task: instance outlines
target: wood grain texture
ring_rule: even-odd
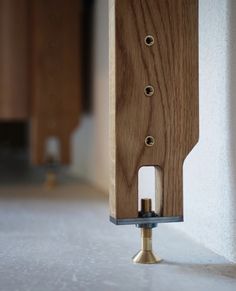
[[[198,0],[111,0],[110,5],[110,111],[111,135],[111,171],[110,208],[111,216],[115,218],[135,218],[138,214],[138,171],[141,166],[158,166],[162,169],[163,177],[161,216],[183,216],[183,163],[186,157],[198,140],[199,132],[198,91]],[[152,85],[155,90],[153,97],[145,97],[144,92],[145,85]],[[145,35],[154,35],[155,42],[153,46],[149,47],[144,43]],[[144,141],[147,136],[154,136],[155,144],[151,147],[147,147]]]
[[[58,138],[60,142],[61,155],[60,160],[62,164],[68,164],[70,161],[70,141],[72,132],[78,124],[80,111],[80,94],[79,49],[80,34],[79,13],[79,0],[32,0],[31,2],[32,40],[32,100],[31,109],[32,113],[31,128],[32,160],[34,164],[43,164],[45,161],[45,145],[47,138],[52,137]]]
[[[28,118],[29,112],[28,67],[28,57],[29,53],[28,46],[28,29],[29,25],[28,20],[28,0],[0,0],[0,121],[9,120],[24,120]]]

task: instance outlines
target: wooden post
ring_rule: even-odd
[[[183,217],[183,163],[187,155],[198,141],[199,133],[198,90],[198,0],[110,0],[110,78],[111,170],[110,205],[110,214],[113,221],[125,219],[134,219],[138,217],[138,171],[141,166],[157,166],[161,168],[163,174],[162,189],[162,202],[160,216],[172,218],[181,221]]]
[[[29,83],[28,76],[28,57],[29,53],[28,40],[28,30],[29,25],[28,20],[28,0],[0,0],[0,121],[23,120],[27,120],[29,116],[29,94],[28,87]]]
[[[45,145],[47,138],[56,137],[60,141],[61,157],[60,162],[67,165],[70,161],[70,141],[72,133],[78,124],[80,111],[80,101],[81,97],[80,92],[80,79],[79,64],[80,60],[79,53],[80,35],[79,12],[80,14],[79,0],[72,0],[68,1],[62,0],[49,0],[45,1],[39,0],[32,0],[30,12],[31,17],[32,35],[31,43],[32,49],[32,92],[31,115],[32,113],[31,126],[32,162],[35,164],[41,164],[45,163]]]

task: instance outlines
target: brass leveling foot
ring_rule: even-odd
[[[140,228],[141,228],[141,250],[133,257],[133,261],[134,263],[145,264],[156,264],[161,262],[162,260],[152,252],[152,228],[156,227],[158,225],[156,224],[151,223],[149,224],[141,224],[136,226]],[[146,198],[141,200],[141,209],[140,216],[143,217],[151,217],[156,214],[152,211],[151,199]]]
[[[58,163],[53,156],[48,156],[46,160],[46,179],[44,184],[47,190],[53,190],[57,185],[57,177],[58,167]]]
[[[51,171],[48,171],[46,174],[46,179],[44,184],[46,188],[46,189],[50,190],[54,189],[57,185],[57,177],[55,173]]]

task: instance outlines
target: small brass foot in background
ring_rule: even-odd
[[[46,160],[46,176],[45,180],[44,185],[47,190],[51,190],[55,188],[58,184],[57,178],[58,168],[58,163],[53,156],[48,156]]]
[[[145,224],[141,225],[137,225],[141,230],[141,250],[133,257],[133,261],[134,263],[145,264],[155,264],[159,263],[163,260],[162,259],[154,254],[152,248],[152,228],[156,227],[158,225],[154,224]],[[156,214],[152,211],[151,199],[146,198],[141,200],[141,209],[140,216],[143,217],[151,217]]]
[[[54,189],[57,185],[57,177],[55,173],[50,171],[49,170],[46,174],[46,179],[44,184],[46,188],[46,189],[50,190]]]

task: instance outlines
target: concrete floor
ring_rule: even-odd
[[[137,291],[142,290],[174,291],[178,290],[195,291],[216,290],[223,291],[236,290],[236,266],[201,246],[195,243],[183,234],[175,230],[169,225],[160,225],[158,229],[154,230],[154,249],[165,261],[160,265],[133,265],[130,258],[139,250],[139,230],[132,226],[115,226],[108,221],[108,207],[107,198],[103,195],[98,196],[96,190],[83,184],[74,181],[62,185],[50,192],[46,191],[42,186],[35,184],[27,185],[22,184],[0,186],[0,291],[59,291],[87,290],[92,291],[133,290]]]

